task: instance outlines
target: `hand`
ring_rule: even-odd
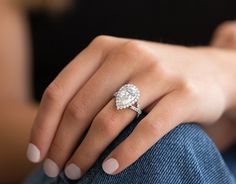
[[[124,84],[129,83],[136,85],[141,92],[140,105],[148,114],[137,126],[128,138],[115,148],[105,160],[103,164],[104,171],[109,174],[119,173],[134,162],[162,137],[182,122],[199,122],[207,124],[214,123],[233,102],[230,94],[234,94],[231,89],[231,78],[226,73],[233,73],[232,68],[216,59],[216,51],[210,51],[199,48],[191,48],[161,44],[143,41],[117,38],[105,36],[99,36],[68,65],[49,86],[44,93],[38,114],[35,121],[27,154],[29,159],[34,162],[38,162],[46,158],[44,165],[44,169],[47,175],[51,177],[57,176],[60,170],[65,167],[65,174],[71,179],[77,179],[89,169],[103,151],[131,121],[137,114],[131,109],[116,110],[113,94]],[[82,139],[82,135],[88,130],[86,136]],[[77,147],[79,140],[81,140],[81,144]]]
[[[204,126],[204,128],[208,134],[213,140],[220,151],[224,151],[226,150],[236,142],[236,116],[235,109],[232,109],[232,110],[225,112],[221,118],[215,123],[209,126]],[[215,33],[211,42],[212,47],[218,47],[226,49],[231,49],[236,52],[236,21],[227,21],[222,24],[216,29]]]

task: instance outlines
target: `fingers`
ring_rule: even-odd
[[[125,66],[122,62],[125,59],[123,55],[109,55],[103,63],[101,67],[96,71],[78,92],[74,96],[65,108],[63,116],[53,141],[47,155],[47,160],[44,164],[44,169],[46,174],[51,177],[55,177],[68,159],[72,153],[78,142],[86,130],[90,125],[92,121],[95,116],[108,102],[117,88],[127,81],[130,77],[133,72],[134,68]],[[115,67],[118,70],[114,70]]]
[[[92,166],[99,156],[103,151],[118,135],[130,122],[137,114],[137,113],[130,109],[117,110],[115,104],[114,97],[96,116],[93,121],[91,126],[86,136],[72,157],[68,162],[65,169],[65,173],[67,177],[74,180],[79,178]],[[149,104],[159,97],[167,93],[168,88],[166,83],[162,81],[157,82],[154,87],[152,81],[152,75],[143,74],[129,81],[130,84],[134,84],[140,89],[141,95],[139,102],[142,108],[145,108]]]
[[[56,131],[62,115],[65,108],[67,104],[78,89],[80,89],[83,85],[99,67],[105,56],[105,50],[109,50],[112,49],[112,45],[110,43],[111,38],[107,37],[98,37],[95,41],[77,56],[57,77],[49,86],[45,92],[42,99],[37,117],[36,117],[34,125],[32,131],[30,141],[27,152],[27,156],[30,161],[34,162],[38,162],[42,160],[45,156],[48,150]],[[121,41],[114,42],[114,47],[116,47]]]
[[[175,127],[181,122],[185,122],[189,115],[189,111],[187,109],[188,104],[190,101],[186,99],[186,95],[179,91],[175,91],[167,95],[162,99],[160,101],[154,108],[137,126],[127,139],[120,144],[104,161],[102,166],[104,171],[108,174],[116,174],[120,172],[126,168],[139,158],[143,154],[162,137]]]

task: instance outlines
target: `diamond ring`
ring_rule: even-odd
[[[129,108],[137,112],[137,116],[139,116],[142,112],[139,105],[138,101],[140,97],[140,92],[138,88],[135,85],[131,84],[126,84],[122,86],[118,91],[114,93],[116,105],[117,110],[128,108]]]

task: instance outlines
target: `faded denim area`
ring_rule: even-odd
[[[198,125],[193,123],[180,125],[170,132],[159,141],[132,165],[122,172],[114,176],[110,176],[104,173],[101,166],[103,160],[116,146],[130,134],[137,124],[145,115],[143,113],[139,118],[134,120],[113,142],[104,152],[91,169],[78,181],[69,181],[62,172],[59,177],[54,179],[46,177],[43,173],[41,169],[34,173],[24,184],[106,184],[104,183],[113,184],[193,184],[233,184],[235,181],[233,176],[226,165],[220,154],[213,143],[202,129]]]

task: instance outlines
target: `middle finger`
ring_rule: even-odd
[[[124,55],[116,53],[118,54],[110,54],[99,69],[95,73],[87,82],[77,93],[72,99],[67,106],[55,136],[48,153],[47,158],[44,163],[44,169],[45,173],[49,176],[54,177],[58,175],[60,170],[64,165],[67,160],[72,153],[75,147],[78,143],[78,141],[89,126],[94,117],[107,102],[109,101],[109,97],[113,94],[117,87],[121,85],[126,82],[129,78],[131,74],[135,67],[128,67],[121,62],[125,60]]]
[[[115,107],[115,101],[113,97],[109,102],[96,116],[93,121],[86,136],[81,143],[73,156],[68,163],[65,172],[66,176],[71,179],[77,179],[88,170],[97,159],[102,152],[115,138],[131,121],[137,113],[129,109],[125,109],[117,111]],[[132,78],[128,83],[134,84],[139,87],[142,96],[139,101],[141,110],[147,106],[155,100],[159,98],[169,91],[168,83],[167,83],[162,80],[157,81],[155,85],[153,85],[153,79],[152,75],[145,74]]]

